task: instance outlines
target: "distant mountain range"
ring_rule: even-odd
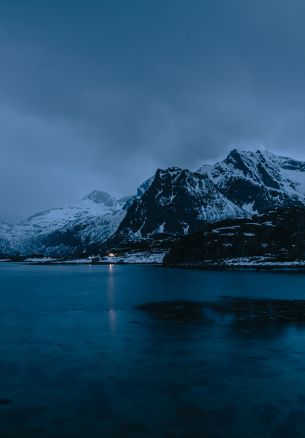
[[[111,246],[151,239],[189,235],[196,232],[208,224],[227,219],[246,219],[258,214],[264,214],[280,208],[299,207],[305,206],[305,163],[265,151],[250,152],[233,149],[225,159],[214,165],[204,165],[195,171],[173,167],[164,170],[158,169],[155,174],[140,186],[135,195],[118,200],[103,192],[93,191],[74,205],[68,207],[47,210],[18,223],[10,224],[0,223],[0,255],[5,256],[38,254],[56,257],[66,257],[87,254],[91,251],[97,253],[111,244]]]
[[[34,215],[27,219],[15,224],[0,224],[0,253],[7,255],[16,255],[14,254],[27,255],[38,254],[55,257],[70,256],[76,254],[80,254],[85,251],[85,248],[91,244],[97,244],[102,243],[110,237],[116,230],[126,213],[125,204],[129,201],[126,199],[117,200],[103,192],[94,191],[82,199],[76,204],[68,207],[51,209]]]

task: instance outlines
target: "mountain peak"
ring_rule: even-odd
[[[224,160],[214,165],[208,172],[209,176],[223,194],[234,203],[249,212],[254,213],[263,213],[273,208],[282,207],[292,205],[299,205],[305,203],[305,192],[304,188],[305,176],[305,163],[281,156],[264,149],[259,149],[255,151],[236,149],[235,147]],[[203,173],[204,167],[198,170]]]
[[[183,169],[176,166],[172,166],[165,169],[161,169],[159,168],[156,173],[156,174],[161,175],[175,175],[182,172],[183,170]]]
[[[82,198],[82,200],[89,200],[94,202],[95,203],[100,204],[104,204],[105,206],[112,207],[114,206],[116,202],[115,198],[108,194],[108,193],[101,191],[94,190]]]
[[[158,169],[154,179],[148,189],[140,199],[133,203],[119,227],[115,237],[119,240],[145,238],[161,232],[170,235],[181,235],[198,230],[205,222],[217,220],[221,218],[247,216],[246,212],[241,209],[223,196],[218,190],[212,181],[205,175],[176,167],[172,167],[165,169]]]
[[[254,151],[248,150],[247,149],[233,148],[229,153],[226,159],[230,158],[236,158],[238,157],[248,159],[259,159],[263,157],[263,158],[268,159],[290,159],[289,157],[283,156],[280,155],[263,148],[258,149]]]

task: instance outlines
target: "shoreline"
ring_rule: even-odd
[[[296,272],[305,273],[305,260],[300,261],[280,262],[248,263],[233,264],[227,263],[199,263],[172,264],[168,264],[148,262],[140,262],[132,261],[134,262],[114,261],[99,261],[91,262],[86,259],[68,260],[40,260],[31,261],[21,260],[1,259],[0,263],[18,263],[26,265],[43,266],[48,266],[52,265],[59,266],[63,266],[67,265],[76,266],[84,265],[89,266],[107,266],[111,265],[128,266],[142,266],[175,269],[197,270],[208,271],[251,271]]]

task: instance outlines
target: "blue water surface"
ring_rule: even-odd
[[[0,271],[0,437],[186,437],[305,437],[305,330],[303,326],[290,325],[271,327],[233,325],[224,321],[179,323],[156,319],[151,315],[136,309],[135,305],[151,301],[180,300],[212,301],[224,296],[305,299],[305,273],[247,272],[221,272],[169,269],[139,266],[33,266],[9,263],[1,263]]]

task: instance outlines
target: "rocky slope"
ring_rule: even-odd
[[[183,169],[174,167],[164,170],[158,169],[149,187],[142,196],[134,201],[121,223],[115,236],[119,240],[132,240],[144,238],[160,233],[176,235],[184,235],[198,230],[204,223],[231,217],[245,217],[247,213],[229,200],[221,193],[207,175]]]
[[[279,207],[292,206],[296,205],[300,206],[305,204],[305,163],[264,151],[259,150],[255,152],[245,151],[234,149],[230,153],[225,160],[212,166],[202,166],[199,170],[199,172],[210,177],[220,191],[229,199],[234,203],[251,214],[263,213]]]
[[[284,261],[290,260],[305,259],[305,207],[290,207],[245,219],[235,219],[220,221],[213,224],[208,224],[198,232],[182,238],[174,244],[164,260],[164,264],[198,264],[228,259],[255,257],[265,257],[271,260]]]
[[[175,167],[159,171],[141,185],[134,196],[118,200],[103,192],[94,191],[74,205],[65,208],[53,209],[40,213],[16,224],[0,224],[0,257],[17,254],[29,255],[36,254],[57,257],[99,254],[110,248],[119,248],[129,242],[147,240],[155,252],[155,237],[161,240],[193,233],[208,224],[224,219],[249,218],[254,215],[269,212],[277,208],[305,206],[305,163],[263,151],[250,152],[233,149],[225,160],[214,165],[204,165],[196,172]],[[219,250],[219,258],[223,252]]]

